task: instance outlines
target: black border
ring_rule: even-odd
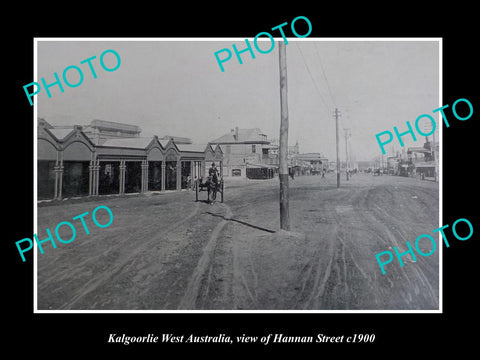
[[[388,4],[383,8],[358,3],[355,7],[345,4],[336,9],[326,8],[322,5],[295,10],[277,5],[265,11],[245,4],[220,4],[215,6],[182,4],[184,9],[174,11],[168,6],[149,9],[150,4],[128,8],[117,3],[104,10],[86,4],[80,8],[49,9],[38,5],[14,12],[17,19],[13,28],[4,28],[8,52],[4,55],[7,84],[4,93],[8,116],[4,123],[8,146],[3,171],[4,188],[8,197],[3,248],[7,261],[5,275],[8,290],[4,294],[4,311],[8,317],[6,346],[22,353],[27,347],[38,353],[55,355],[89,354],[148,351],[164,357],[166,348],[177,353],[186,350],[216,352],[245,350],[262,351],[283,351],[287,348],[313,350],[320,354],[324,351],[364,350],[373,355],[380,348],[391,349],[384,356],[399,352],[408,357],[422,348],[429,354],[458,345],[465,351],[473,346],[475,338],[469,322],[475,312],[475,258],[478,248],[478,217],[474,209],[476,190],[476,163],[475,138],[480,108],[475,83],[478,78],[474,10],[465,5],[422,9],[406,3]],[[313,25],[312,37],[443,37],[443,104],[451,104],[459,98],[468,98],[474,106],[474,117],[464,122],[452,120],[450,128],[443,128],[443,224],[451,224],[460,217],[472,221],[475,230],[472,238],[464,242],[453,240],[450,248],[444,248],[443,314],[33,314],[33,259],[29,257],[25,264],[20,261],[13,242],[33,234],[33,213],[32,204],[33,108],[29,107],[22,86],[33,80],[33,37],[250,37],[300,15],[308,17]],[[135,344],[127,346],[107,343],[108,333],[125,333],[133,335],[169,333],[206,335],[216,334],[261,336],[276,333],[302,336],[318,334],[337,335],[359,333],[376,333],[375,343],[350,346],[343,344],[239,345]],[[17,191],[10,191],[13,184]]]

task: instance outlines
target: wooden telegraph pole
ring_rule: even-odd
[[[280,94],[281,116],[279,147],[279,169],[280,191],[280,229],[290,231],[289,205],[289,196],[288,173],[288,164],[287,160],[288,152],[288,115],[287,92],[287,78],[286,55],[286,50],[284,42],[280,40],[279,45],[279,58],[280,80]]]
[[[337,172],[337,188],[341,187],[340,186],[340,166],[339,147],[339,132],[338,121],[339,113],[337,108],[335,108],[335,112],[334,114],[336,121],[336,152]]]

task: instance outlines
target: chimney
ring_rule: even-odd
[[[236,127],[235,128],[235,136],[234,134],[235,141],[238,141],[238,130],[239,130],[238,126]]]

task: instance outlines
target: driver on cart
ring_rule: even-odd
[[[214,190],[213,196],[213,200],[209,202],[211,203],[212,205],[215,200],[215,195],[218,188],[218,174],[219,176],[218,170],[215,165],[215,163],[212,163],[211,167],[209,170],[209,177],[211,184],[211,188],[213,188]]]
[[[211,178],[211,180],[215,185],[218,184],[218,174],[219,176],[218,170],[215,165],[215,163],[212,163],[211,168],[209,170],[209,175]]]

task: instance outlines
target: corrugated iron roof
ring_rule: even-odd
[[[262,135],[264,135],[259,128],[254,128],[250,129],[238,129],[238,139],[234,139],[235,132],[231,132],[209,142],[214,144],[221,143],[264,143],[266,144],[270,142],[262,139]]]
[[[139,137],[137,138],[122,138],[108,139],[100,146],[107,147],[125,147],[132,148],[145,149],[152,140],[152,138]]]
[[[196,152],[203,153],[207,147],[207,145],[205,144],[176,144],[177,148],[181,151],[190,152]]]

